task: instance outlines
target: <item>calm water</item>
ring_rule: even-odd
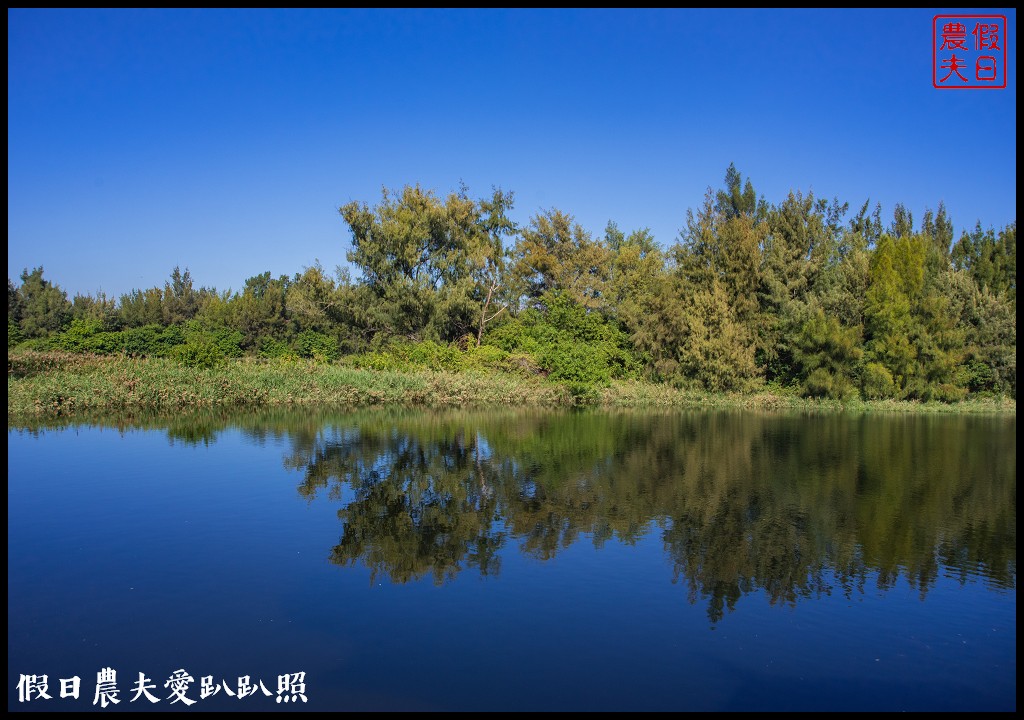
[[[98,671],[114,668],[121,703],[106,710],[180,710],[165,682],[180,668],[195,680],[184,692],[198,710],[1016,710],[1016,453],[1014,417],[796,416],[751,413],[281,414],[8,430],[8,706],[20,710],[92,710]],[[277,704],[279,676],[301,672],[307,704]],[[50,698],[18,703],[21,674],[47,675]],[[272,694],[230,698],[243,675]],[[141,671],[159,702],[131,701]],[[80,699],[60,698],[61,678],[81,677]],[[222,689],[200,700],[203,676]]]

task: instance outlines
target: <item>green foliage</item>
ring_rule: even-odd
[[[619,244],[612,260],[611,278],[607,288],[608,315],[618,320],[625,332],[632,334],[642,327],[645,308],[650,302],[652,294],[657,291],[659,281],[665,272],[665,255],[656,245],[653,237],[647,229],[632,233]]]
[[[226,304],[230,307],[234,326],[244,334],[242,346],[248,348],[259,347],[262,355],[265,347],[261,343],[264,338],[278,341],[283,340],[288,331],[287,298],[291,283],[286,275],[274,280],[269,271],[246,280],[243,292]]]
[[[754,358],[754,348],[747,329],[737,321],[723,288],[715,281],[709,290],[700,290],[693,295],[685,311],[684,320],[687,328],[686,342],[676,351],[682,376],[695,379],[708,391],[731,391],[747,389],[757,374]]]
[[[194,288],[190,272],[187,267],[183,274],[177,265],[173,270],[169,281],[165,284],[162,307],[165,325],[180,324],[192,319],[199,312],[201,296]]]
[[[745,216],[753,218],[762,219],[766,213],[766,203],[762,197],[759,201],[749,177],[744,185],[741,174],[731,162],[725,174],[725,187],[716,193],[715,210],[726,218]]]
[[[563,340],[547,346],[540,351],[538,359],[539,364],[548,374],[549,380],[562,381],[578,385],[607,385],[612,377],[611,369],[608,359],[600,349]]]
[[[227,328],[218,328],[208,333],[211,340],[226,357],[231,358],[237,358],[243,355],[241,344],[243,340],[243,336],[240,331]]]
[[[293,346],[300,357],[311,358],[319,362],[332,362],[337,358],[338,350],[338,344],[335,339],[327,335],[309,330],[305,330],[297,336]]]
[[[431,192],[407,185],[401,192],[383,191],[381,202],[374,208],[353,202],[339,209],[354,238],[348,260],[360,268],[362,286],[369,290],[355,312],[356,322],[373,333],[416,340],[427,339],[451,341],[473,331],[479,334],[496,312],[492,306],[502,304],[501,291],[505,283],[505,252],[502,238],[514,232],[514,225],[505,215],[512,205],[512,194],[496,190],[490,199],[477,203],[468,198],[465,187],[442,200]]]
[[[346,358],[345,363],[351,366],[382,371],[431,370],[457,372],[471,366],[467,359],[469,352],[464,354],[457,346],[440,344],[433,341],[412,342],[397,340],[392,340],[378,350]],[[487,353],[478,353],[476,357],[478,366]]]
[[[895,238],[884,234],[872,256],[869,286],[865,304],[866,358],[887,367],[892,377],[895,395],[902,398],[951,401],[963,396],[969,377],[962,364],[968,353],[967,340],[970,328],[962,321],[969,305],[974,302],[970,289],[963,287],[963,281],[947,268],[936,269],[931,260],[936,252],[925,235],[914,235]]]
[[[590,234],[569,215],[556,209],[535,216],[528,227],[522,233],[513,251],[514,261],[513,272],[519,283],[524,286],[528,300],[535,305],[543,304],[542,297],[554,293],[562,293],[584,308],[601,308],[604,304],[603,299],[611,267],[612,253],[604,244],[593,240]]]
[[[1016,342],[1015,305],[1006,298],[997,297],[986,291],[979,291],[969,310],[968,331],[969,387],[974,392],[1005,394],[1015,398],[1016,390]]]
[[[189,368],[216,368],[226,364],[227,358],[219,346],[208,336],[197,335],[189,338],[185,343],[174,348],[172,355],[182,365]]]
[[[859,396],[855,383],[848,377],[840,374],[834,374],[822,366],[812,372],[803,383],[802,389],[804,396],[818,398],[826,398],[844,401],[855,399]]]
[[[145,356],[158,357],[169,357],[172,353],[172,349],[185,342],[184,331],[178,326],[163,328],[155,323],[138,328],[133,328],[122,332],[124,353],[130,356],[141,357]]]
[[[828,315],[819,307],[808,312],[797,333],[793,345],[793,352],[799,375],[804,377],[803,386],[804,394],[813,397],[824,397],[841,400],[851,399],[857,395],[854,379],[862,354],[859,344],[859,333],[857,328],[844,328],[836,317]]]
[[[906,238],[911,236],[914,232],[914,226],[912,214],[902,203],[896,203],[894,210],[894,218],[890,228],[890,235],[896,238]]]
[[[130,328],[164,324],[163,301],[163,294],[161,288],[152,288],[145,290],[134,290],[120,297],[120,310],[121,320],[125,326]]]
[[[989,291],[998,296],[1006,295],[1011,302],[1015,302],[1016,276],[1016,222],[1012,223],[1001,231],[997,236],[992,228],[984,232],[979,221],[972,233],[965,232],[952,250],[952,260],[954,267],[968,271],[980,289]]]
[[[510,355],[498,347],[491,345],[469,345],[463,355],[462,366],[467,369],[481,370],[504,369],[508,367],[507,362]]]
[[[516,318],[501,324],[488,331],[485,340],[486,344],[497,347],[504,351],[509,353],[518,351],[533,354],[540,350],[541,344],[536,337],[537,332],[535,329],[540,322],[540,312],[530,309],[522,313]]]
[[[566,293],[554,292],[543,295],[540,300],[545,311],[527,310],[518,317],[499,326],[487,334],[486,343],[497,347],[508,353],[522,353],[534,357],[538,365],[552,380],[573,383],[607,385],[611,379],[637,378],[641,375],[643,365],[632,348],[632,344],[622,330],[598,313],[586,309]]]
[[[15,346],[24,340],[24,336],[21,331],[19,324],[13,319],[9,317],[8,324],[8,347],[10,348]]]
[[[95,352],[94,339],[102,330],[102,323],[95,319],[74,319],[66,330],[53,338],[51,343],[55,348],[75,352]]]
[[[862,377],[862,392],[865,398],[875,400],[892,398],[896,396],[897,388],[892,374],[887,367],[879,363],[869,362],[864,367]]]
[[[411,365],[436,370],[458,371],[463,368],[463,360],[462,355],[457,347],[439,344],[432,341],[426,341],[419,343],[404,345],[405,356]]]
[[[102,331],[116,331],[122,329],[122,324],[116,303],[113,299],[107,298],[105,294],[100,291],[96,296],[77,294],[72,302],[71,314],[73,319],[94,321],[99,324]]]
[[[27,269],[22,272],[20,277],[22,282],[17,291],[18,298],[15,304],[20,318],[19,324],[22,335],[28,338],[41,338],[59,331],[71,321],[71,306],[63,290],[43,278],[43,267],[36,267],[30,274]],[[9,282],[9,319],[12,314]]]
[[[116,302],[102,294],[76,295],[73,302],[37,268],[8,283],[8,347],[131,357],[172,357],[197,368],[244,356],[314,361],[388,372],[503,372],[521,380],[544,375],[562,396],[584,404],[615,393],[620,381],[654,379],[689,392],[733,392],[767,387],[789,395],[852,402],[859,392],[866,398],[955,402],[969,394],[1016,397],[1015,222],[998,231],[978,225],[953,244],[954,227],[941,202],[936,213],[926,208],[918,230],[908,207],[896,205],[890,226],[883,227],[880,206],[867,202],[846,222],[847,205],[795,191],[771,206],[731,164],[719,191],[709,189],[671,248],[661,249],[647,228],[626,233],[612,220],[597,240],[566,211],[544,210],[521,229],[509,218],[514,194],[497,189],[475,202],[463,187],[443,197],[414,185],[383,193],[376,207],[353,202],[339,209],[351,233],[355,279],[342,269],[332,276],[317,262],[291,277],[265,272],[247,279],[240,293],[196,286],[188,269],[175,268],[161,286],[127,292]]]
[[[284,359],[297,357],[296,353],[288,343],[266,336],[261,336],[258,341],[258,356],[265,358],[269,358]]]

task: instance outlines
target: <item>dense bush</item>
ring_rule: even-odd
[[[299,334],[295,341],[294,347],[300,357],[315,359],[319,362],[331,362],[337,358],[338,352],[338,344],[336,340],[324,334],[310,330],[306,330]]]
[[[588,310],[566,295],[559,293],[549,293],[543,297],[544,313],[537,309],[530,309],[490,331],[485,342],[509,353],[520,353],[533,357],[541,369],[553,380],[584,385],[607,385],[611,379],[637,379],[642,375],[643,364],[632,348],[628,338],[620,328],[597,312]]]
[[[173,357],[186,367],[195,368],[212,368],[226,364],[227,358],[221,348],[208,336],[197,336],[174,348]]]
[[[862,390],[865,398],[875,400],[893,398],[896,394],[896,386],[891,372],[884,366],[878,363],[867,363],[864,368],[862,379]]]

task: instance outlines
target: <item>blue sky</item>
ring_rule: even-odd
[[[853,211],[868,199],[881,203],[887,223],[896,202],[904,202],[919,222],[924,209],[944,201],[958,232],[978,222],[998,228],[1016,220],[1016,10],[941,10],[728,11],[160,10],[8,10],[8,275],[16,281],[21,269],[44,265],[47,277],[69,292],[115,294],[163,283],[175,265],[190,268],[197,284],[239,290],[246,278],[264,271],[291,275],[318,260],[328,269],[344,263],[351,236],[336,209],[351,200],[377,203],[381,190],[416,183],[445,195],[464,181],[475,198],[498,186],[516,193],[515,219],[524,224],[539,211],[558,207],[599,237],[610,218],[626,231],[648,226],[662,245],[670,245],[709,185],[718,188],[731,161],[771,203],[795,189],[849,202]],[[1008,81],[1006,90],[936,90],[932,85],[932,17],[938,13],[1005,13],[1008,25]]]

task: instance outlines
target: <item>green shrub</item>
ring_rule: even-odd
[[[544,350],[538,359],[540,366],[548,372],[548,379],[588,385],[595,384],[608,385],[611,378],[611,371],[605,355],[599,349],[569,342],[562,342]]]
[[[878,363],[867,363],[864,368],[862,379],[862,389],[864,397],[868,399],[886,399],[895,397],[897,390],[892,374],[886,367]]]
[[[55,335],[51,339],[51,344],[54,348],[72,352],[87,352],[93,350],[89,345],[90,339],[102,330],[102,323],[96,319],[74,319],[65,331]]]
[[[300,357],[315,359],[319,362],[333,362],[338,356],[338,345],[337,340],[327,335],[310,330],[305,330],[295,339],[294,348]]]
[[[486,343],[511,355],[529,356],[555,381],[607,385],[611,379],[641,379],[645,364],[635,351],[627,335],[613,322],[603,317],[600,313],[589,311],[567,296],[559,293],[548,293],[542,300],[545,312],[530,309],[492,329],[487,334]]]
[[[121,332],[100,332],[88,339],[86,346],[87,350],[94,353],[108,355],[118,354],[124,351],[124,334]]]
[[[173,355],[183,366],[193,368],[214,368],[224,365],[227,359],[220,347],[208,337],[193,337],[187,342],[174,348]]]
[[[498,347],[491,345],[482,345],[480,346],[470,345],[465,352],[462,360],[464,367],[475,369],[505,369],[509,354]]]
[[[32,338],[27,340],[22,341],[18,346],[19,349],[43,352],[54,349],[50,338]]]
[[[131,356],[170,357],[174,348],[186,342],[183,330],[178,326],[171,326],[164,328],[156,324],[151,324],[145,326],[129,329],[118,333],[121,337],[121,350]]]
[[[281,359],[298,357],[293,349],[286,343],[268,336],[261,336],[257,343],[258,350],[257,352],[260,357],[269,358],[277,358]]]
[[[399,349],[405,356],[410,364],[434,370],[442,370],[456,372],[463,369],[463,356],[457,347],[442,345],[429,340],[418,343],[411,344]]]
[[[840,374],[834,374],[825,368],[819,367],[812,372],[804,382],[802,386],[802,395],[806,397],[821,398],[827,398],[837,400],[847,400],[856,398],[857,391],[852,382],[846,377]]]
[[[243,334],[239,331],[226,328],[218,328],[208,332],[208,336],[210,340],[221,352],[225,357],[232,358],[240,357],[244,354],[241,346],[244,340]]]

